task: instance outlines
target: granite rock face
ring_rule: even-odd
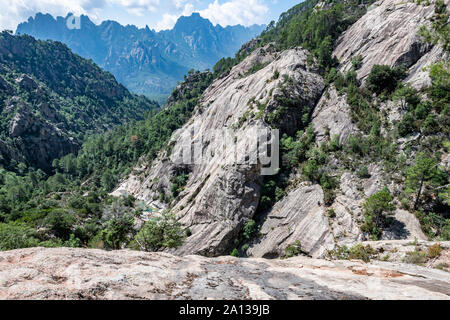
[[[216,80],[206,91],[190,122],[174,134],[170,143],[170,153],[163,153],[150,169],[139,176],[132,176],[119,187],[115,194],[132,194],[152,206],[160,208],[171,207],[161,199],[160,194],[171,194],[171,179],[180,172],[189,173],[189,177],[183,192],[172,202],[172,211],[176,211],[181,222],[193,233],[176,252],[180,254],[200,254],[208,256],[220,255],[230,249],[230,245],[245,223],[253,217],[259,202],[262,183],[262,166],[258,150],[266,149],[270,142],[260,141],[263,147],[257,148],[254,139],[270,128],[266,122],[264,114],[257,115],[260,110],[257,106],[264,104],[270,112],[275,112],[281,107],[278,101],[285,94],[281,88],[290,78],[294,84],[289,90],[289,99],[298,101],[300,106],[306,106],[312,110],[323,91],[324,86],[322,78],[306,64],[308,51],[298,48],[276,53],[272,46],[268,45],[255,51],[241,63],[233,68],[227,76]],[[282,132],[294,131],[298,127],[301,117],[296,108],[289,108],[279,124]],[[186,145],[190,143],[198,144],[200,152],[192,158],[186,159]],[[252,71],[253,66],[262,66],[257,72]],[[203,156],[198,162],[198,155]]]
[[[325,140],[327,133],[332,139],[335,135],[339,135],[339,140],[340,144],[345,144],[350,134],[354,134],[358,131],[356,125],[351,121],[350,112],[350,107],[347,103],[345,94],[340,95],[333,86],[328,89],[327,93],[322,96],[314,110],[312,117],[312,122],[317,136],[316,141],[319,143]]]
[[[33,248],[0,253],[0,299],[187,299],[276,299],[280,300],[345,299],[391,299],[395,300],[418,299],[450,299],[450,274],[444,271],[400,263],[376,262],[366,264],[360,261],[329,261],[298,257],[286,260],[238,259],[230,257],[208,258],[197,256],[176,257],[165,253],[146,253],[131,251],[111,251],[59,248],[55,249]]]
[[[160,211],[170,209],[193,234],[176,253],[215,256],[228,253],[235,247],[232,243],[249,219],[257,220],[261,228],[261,238],[250,241],[249,256],[272,258],[283,256],[287,247],[300,243],[302,252],[314,257],[322,257],[326,251],[337,245],[353,246],[362,240],[363,206],[366,199],[387,186],[394,195],[401,191],[384,172],[383,162],[365,163],[369,177],[360,177],[334,156],[329,162],[329,173],[341,182],[334,201],[329,207],[323,206],[324,194],[320,185],[298,184],[296,180],[305,181],[298,172],[292,173],[287,195],[269,211],[255,217],[262,189],[261,164],[245,164],[244,158],[254,159],[256,153],[246,146],[258,129],[269,128],[267,115],[277,115],[284,97],[300,108],[289,108],[275,123],[282,133],[293,135],[301,129],[302,105],[309,110],[316,137],[317,146],[339,134],[339,145],[344,146],[351,135],[361,133],[352,119],[352,112],[345,93],[339,92],[332,84],[323,92],[325,86],[314,65],[307,65],[308,52],[300,47],[279,53],[270,45],[257,49],[228,74],[216,80],[205,92],[190,122],[173,135],[169,148],[147,167],[136,168],[137,172],[121,184],[114,194],[131,194]],[[363,57],[357,73],[362,85],[374,64],[386,64],[391,66],[406,65],[409,75],[404,81],[419,89],[431,83],[425,67],[444,58],[445,54],[440,46],[425,44],[417,33],[421,25],[429,25],[435,5],[424,5],[396,0],[381,0],[374,3],[365,14],[341,36],[333,53],[340,61],[339,69],[343,72],[350,70],[353,58]],[[412,239],[426,240],[419,222],[412,213],[398,209],[393,213],[394,223],[382,235],[381,240]],[[188,140],[200,142],[202,154],[209,155],[205,162],[184,164],[180,160]],[[396,101],[376,101],[390,124],[400,120],[404,112]],[[181,173],[188,174],[189,178],[183,191],[173,199],[170,199],[172,180]],[[230,152],[222,152],[223,141],[245,151],[239,160],[240,166],[229,165]],[[223,128],[236,140],[226,140],[216,131]],[[402,151],[407,143],[406,139],[398,139],[397,144]],[[282,89],[289,82],[288,90]]]
[[[248,252],[251,256],[258,257],[270,258],[283,256],[287,247],[295,245],[298,240],[300,243],[301,251],[311,256],[316,257],[322,256],[326,250],[334,248],[334,238],[330,228],[328,219],[326,215],[326,209],[323,204],[324,195],[322,189],[318,184],[311,186],[302,186],[289,193],[282,201],[278,202],[268,214],[261,228],[260,232],[262,236],[258,243],[251,247]]]
[[[362,57],[361,67],[357,71],[358,79],[365,79],[375,64],[394,66],[404,65],[408,68],[414,65],[427,53],[431,50],[432,46],[423,42],[418,34],[420,26],[429,24],[428,20],[434,15],[434,6],[418,5],[412,2],[395,0],[380,0],[370,6],[367,13],[347,30],[339,39],[334,54],[340,61],[340,68],[344,73],[351,68],[353,59],[359,56]]]

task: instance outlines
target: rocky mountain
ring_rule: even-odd
[[[171,91],[190,69],[204,70],[210,68],[221,58],[233,56],[243,43],[257,35],[263,30],[264,26],[255,25],[250,27],[236,26],[229,26],[224,28],[219,25],[214,26],[210,21],[201,17],[197,12],[188,17],[180,17],[173,29],[156,32],[148,28],[140,29],[134,26],[123,26],[114,21],[105,21],[96,26],[87,16],[80,16],[80,29],[69,29],[66,22],[70,16],[53,18],[50,14],[37,13],[34,18],[30,17],[27,22],[19,24],[16,33],[21,34],[28,34],[42,40],[50,39],[63,42],[76,53],[86,58],[92,59],[100,66],[110,72],[131,91],[149,96],[152,98],[167,97]]]
[[[395,136],[393,132],[404,114],[398,98],[365,96],[366,84],[375,65],[387,64],[387,69],[402,66],[407,74],[399,88],[411,85],[424,90],[433,83],[423,67],[449,58],[440,44],[429,44],[419,35],[424,26],[429,26],[445,4],[422,5],[410,2],[402,3],[395,0],[383,0],[370,5],[352,25],[336,39],[336,44],[331,56],[339,62],[333,73],[344,73],[354,81],[349,90],[343,90],[339,81],[323,78],[320,45],[315,60],[309,51],[301,47],[279,51],[276,43],[270,43],[255,50],[223,76],[216,79],[204,93],[190,121],[172,137],[171,148],[154,161],[136,169],[135,174],[121,184],[115,194],[131,194],[155,208],[175,212],[180,222],[189,229],[190,235],[175,252],[181,254],[222,255],[241,245],[244,255],[269,258],[280,257],[300,243],[302,252],[320,258],[336,247],[359,243],[363,230],[380,239],[426,239],[413,208],[409,207],[401,175],[409,175],[406,167],[399,172],[394,164],[412,151],[413,160],[423,148],[416,144],[406,149],[405,143],[415,141],[418,135],[402,134]],[[258,150],[244,148],[249,138],[260,128],[277,128],[285,135],[281,142],[283,163],[282,172],[273,178],[261,176],[261,163],[248,164],[238,157],[239,165],[230,165],[227,152],[222,152],[222,141],[214,135],[220,128],[226,128],[234,137],[237,150],[249,150],[237,156],[254,159]],[[389,221],[375,227],[367,208],[370,201],[385,194],[394,204]],[[202,154],[208,155],[203,162],[183,165],[183,150],[194,133],[192,141],[202,141]],[[170,194],[173,182],[182,171],[187,175],[181,191],[168,200],[160,195]],[[429,139],[436,134],[447,141],[449,131],[438,126],[431,130],[419,129],[422,139]],[[448,226],[448,201],[443,194],[442,202],[429,204],[442,215],[441,222]],[[439,165],[442,189],[448,188],[448,162],[443,160]],[[256,221],[259,228],[252,237],[242,243],[242,233]],[[438,147],[440,160],[449,158],[447,147]],[[379,145],[372,152],[369,145],[360,150],[358,145],[365,143]],[[312,10],[328,10],[326,5],[319,3]],[[264,202],[271,197],[275,198],[267,208]],[[312,145],[305,145],[303,140],[314,139]],[[295,135],[302,150],[296,151]],[[441,114],[448,122],[448,109]],[[330,7],[332,13],[339,8],[339,4]],[[359,119],[358,114],[363,107],[367,108]],[[298,160],[301,153],[306,154],[305,160]],[[414,166],[413,161],[405,161],[406,166]],[[359,105],[364,98],[368,105]],[[368,118],[373,122],[365,125]]]
[[[363,299],[386,300],[416,300],[431,299],[448,300],[450,293],[450,278],[445,271],[393,262],[376,262],[369,264],[358,261],[329,261],[298,257],[287,260],[245,259],[238,259],[231,257],[223,257],[212,259],[196,256],[178,257],[163,253],[146,253],[126,250],[111,252],[95,250],[60,248],[56,249],[33,248],[0,253],[0,299],[87,299],[130,299],[237,300],[359,300]]]
[[[104,71],[94,64],[74,54],[62,43],[36,40],[29,36],[15,36],[3,31],[0,35],[0,127],[0,145],[1,165],[14,171],[20,162],[49,172],[53,160],[70,153],[76,153],[80,146],[84,135],[94,131],[101,132],[128,121],[143,119],[144,113],[156,109],[159,105],[144,98],[132,94],[124,87],[118,83],[112,75]]]

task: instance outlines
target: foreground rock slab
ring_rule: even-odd
[[[285,260],[239,259],[230,257],[208,258],[197,256],[176,257],[165,253],[146,253],[126,250],[110,252],[98,250],[59,248],[52,249],[32,248],[0,253],[0,299],[446,299],[450,299],[450,274],[444,271],[398,263],[376,262],[368,264],[358,261],[329,261],[298,257]]]

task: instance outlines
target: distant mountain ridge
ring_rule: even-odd
[[[27,22],[19,24],[16,34],[27,34],[39,39],[45,40],[49,39],[63,42],[76,53],[92,60],[111,73],[130,90],[153,98],[168,96],[171,91],[178,81],[182,80],[184,75],[192,68],[202,70],[210,68],[221,58],[232,56],[238,51],[241,45],[260,33],[266,26],[260,25],[245,27],[240,25],[224,27],[218,25],[214,26],[210,21],[201,17],[197,12],[188,17],[183,16],[179,18],[173,29],[157,32],[147,27],[140,29],[132,25],[123,26],[114,21],[103,21],[100,25],[96,25],[85,15],[80,16],[80,29],[71,29],[67,27],[67,19],[71,16],[54,18],[49,14],[37,13],[34,18],[30,17]]]

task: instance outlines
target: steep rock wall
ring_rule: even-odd
[[[262,184],[261,163],[246,164],[246,159],[257,159],[257,150],[248,146],[249,140],[256,137],[259,129],[269,129],[264,112],[276,112],[281,107],[278,101],[280,97],[297,101],[299,109],[306,106],[311,112],[322,93],[324,86],[322,78],[306,63],[308,51],[298,48],[278,53],[269,45],[255,51],[241,63],[233,68],[227,76],[217,80],[207,89],[191,121],[175,134],[169,146],[170,152],[161,155],[141,177],[132,176],[119,187],[115,194],[127,193],[132,194],[151,205],[161,208],[171,208],[192,234],[176,252],[182,254],[198,253],[209,256],[220,255],[230,249],[230,245],[246,221],[252,218],[259,203],[260,193]],[[174,207],[161,201],[160,194],[170,195],[171,179],[180,170],[190,174],[183,192],[172,203]],[[282,132],[294,132],[300,126],[301,114],[296,107],[286,109],[278,124]],[[187,140],[201,142],[201,150],[205,158],[199,163],[188,164],[181,158]],[[282,88],[288,82],[292,84],[289,88],[289,96],[285,97]],[[227,141],[221,132],[229,134],[233,139]],[[234,146],[223,151],[225,142]],[[233,153],[235,148],[244,152]],[[260,142],[266,148],[267,142]]]

